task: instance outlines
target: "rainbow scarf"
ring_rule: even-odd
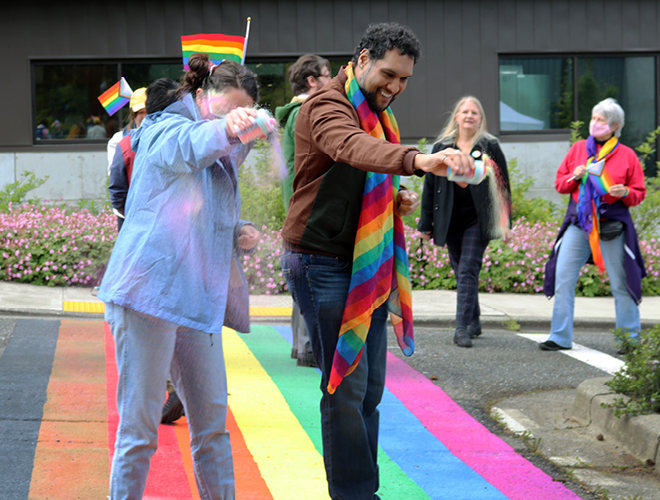
[[[588,236],[594,262],[602,273],[606,270],[600,247],[600,224],[599,219],[600,197],[609,192],[609,188],[615,183],[607,167],[606,162],[616,151],[619,145],[619,140],[614,136],[607,141],[598,152],[597,144],[593,136],[589,136],[586,143],[588,158],[586,166],[588,174],[583,177],[581,182],[577,208],[579,226]]]
[[[414,352],[411,287],[403,224],[395,203],[395,197],[399,187],[399,177],[381,173],[367,172],[362,204],[355,244],[351,280],[327,391],[332,394],[344,378],[350,374],[359,363],[370,326],[373,312],[386,301],[398,343],[405,355],[409,356]],[[345,87],[347,97],[356,110],[360,121],[360,128],[370,135],[394,143],[400,143],[398,127],[393,114],[389,108],[378,115],[371,110],[355,78],[352,62],[344,70],[348,78]]]

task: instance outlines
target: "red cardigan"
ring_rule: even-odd
[[[629,207],[638,205],[644,200],[646,193],[643,171],[635,152],[630,148],[620,143],[617,149],[606,161],[607,168],[613,177],[616,184],[622,184],[629,188],[628,194],[622,198],[615,197],[607,194],[600,198],[606,203],[612,204],[621,199],[625,205]],[[581,140],[572,145],[562,162],[557,172],[555,183],[556,190],[561,194],[570,194],[577,203],[581,181],[572,181],[574,169],[578,166],[587,164],[586,140]]]

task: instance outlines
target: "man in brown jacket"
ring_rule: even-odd
[[[466,173],[475,166],[468,156],[452,149],[439,152],[433,155],[422,154],[415,148],[389,142],[363,131],[358,114],[347,94],[346,80],[353,77],[372,112],[383,113],[406,86],[420,53],[418,40],[409,28],[392,23],[370,26],[362,38],[349,65],[301,106],[295,128],[295,175],[289,211],[281,232],[286,252],[282,259],[282,266],[290,290],[305,319],[316,361],[322,372],[321,416],[324,459],[330,496],[334,500],[374,500],[379,486],[377,458],[379,417],[378,409],[385,383],[387,312],[386,304],[376,307],[372,314],[367,336],[355,369],[329,394],[328,386],[352,274],[352,263],[367,171],[406,176],[423,174],[428,171],[446,176],[448,167],[459,173]],[[401,188],[393,202],[401,215],[411,214],[419,204],[417,194]]]

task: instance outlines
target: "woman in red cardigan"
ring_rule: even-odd
[[[545,270],[544,291],[548,297],[555,296],[550,337],[540,345],[541,350],[552,351],[572,348],[575,289],[580,270],[591,256],[601,272],[607,271],[615,301],[616,327],[628,330],[634,337],[642,329],[638,305],[641,300],[641,280],[646,274],[629,208],[642,202],[646,193],[643,170],[634,151],[618,142],[625,119],[624,111],[615,99],[607,98],[593,107],[589,139],[577,142],[572,146],[558,169],[555,186],[559,194],[571,194],[566,215]]]

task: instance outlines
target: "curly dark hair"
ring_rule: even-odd
[[[188,63],[190,69],[182,76],[182,85],[178,91],[179,96],[189,92],[193,94],[200,88],[205,91],[212,89],[220,92],[229,88],[242,89],[257,103],[259,96],[257,75],[245,66],[232,61],[224,61],[210,71],[211,67],[208,55],[204,53],[195,53],[190,56]]]
[[[374,61],[382,59],[387,51],[397,49],[400,55],[410,55],[415,63],[421,56],[421,52],[419,40],[409,27],[401,25],[397,23],[370,24],[355,50],[352,60],[356,65],[360,54],[364,49],[368,49],[370,60]]]

